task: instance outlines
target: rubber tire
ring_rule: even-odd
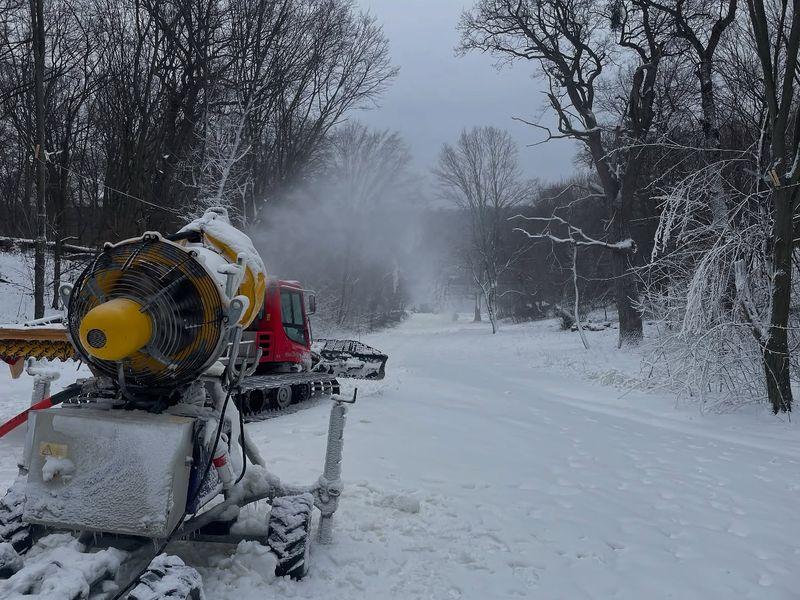
[[[26,480],[19,477],[0,500],[0,543],[9,543],[18,555],[23,555],[31,548],[34,542],[34,535],[33,526],[23,522],[22,517],[25,495]],[[0,563],[0,579],[6,578],[13,574],[13,569]]]
[[[293,402],[292,386],[287,385],[273,390],[270,395],[270,402],[272,410],[284,410],[289,408]]]
[[[297,404],[301,404],[309,400],[312,395],[312,391],[311,384],[305,383],[307,384],[298,384],[292,386],[292,402]]]
[[[310,492],[306,494],[278,497],[273,500],[268,523],[267,544],[275,555],[278,561],[275,571],[276,578],[288,575],[291,579],[300,580],[307,574],[309,569],[310,533],[314,500]]]
[[[175,556],[163,554],[154,559],[148,567],[147,571],[140,576],[138,582],[125,600],[206,600],[202,588],[202,578],[196,569],[183,563],[181,559]]]

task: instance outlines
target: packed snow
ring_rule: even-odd
[[[638,356],[615,349],[616,331],[587,332],[593,349],[585,351],[576,333],[560,331],[555,321],[505,326],[493,337],[487,324],[452,322],[450,316],[419,314],[394,329],[364,337],[363,341],[389,354],[386,380],[359,383],[359,400],[348,413],[343,470],[345,488],[335,522],[333,545],[311,547],[311,572],[301,583],[271,577],[274,560],[257,545],[221,546],[179,543],[169,550],[200,570],[208,600],[303,598],[340,600],[536,598],[547,599],[796,599],[796,572],[800,564],[800,521],[795,513],[800,486],[800,438],[793,424],[756,409],[729,414],[703,414],[692,404],[677,405],[673,397],[637,390]],[[305,409],[247,427],[275,472],[286,481],[312,483],[322,470],[328,411],[326,402],[313,402]],[[12,382],[4,370],[0,376],[0,419],[24,409],[29,401],[30,377]],[[12,483],[25,432],[18,431],[0,440],[0,484]],[[63,365],[54,389],[74,381],[76,365]],[[266,507],[247,508],[255,519]]]
[[[58,533],[45,536],[26,555],[26,568],[17,572],[7,580],[0,580],[0,593],[5,600],[71,600],[75,598],[86,598],[92,584],[97,579],[102,579],[101,574],[116,572],[126,557],[126,552],[113,548],[104,549],[91,553],[84,552],[78,540],[70,534]]]

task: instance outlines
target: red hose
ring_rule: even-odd
[[[53,406],[51,397],[47,397],[19,414],[13,417],[0,426],[0,439],[2,437],[27,421],[30,410],[37,410],[49,408]]]
[[[0,426],[0,438],[1,438],[27,421],[30,411],[47,409],[60,403],[64,400],[77,394],[80,390],[80,386],[74,384],[53,395],[43,399],[7,421]]]

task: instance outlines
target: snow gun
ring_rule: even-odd
[[[72,285],[61,285],[60,295],[67,312],[60,322],[33,322],[27,326],[0,329],[0,356],[16,365],[23,357],[80,359],[93,374],[52,396],[43,395],[29,413],[27,435],[18,478],[0,502],[0,598],[37,592],[57,584],[62,561],[41,565],[41,552],[27,553],[47,536],[71,534],[80,544],[85,582],[65,577],[63,585],[79,586],[64,592],[64,598],[198,600],[203,598],[201,574],[179,558],[165,553],[171,541],[186,540],[235,544],[244,540],[258,541],[276,556],[275,575],[300,579],[307,573],[313,511],[321,513],[316,537],[322,544],[331,540],[333,517],[342,491],[341,464],[346,405],[356,400],[340,396],[336,369],[359,370],[359,350],[368,375],[382,376],[386,357],[367,347],[330,348],[329,359],[312,359],[306,293],[297,283],[268,280],[263,263],[250,239],[231,225],[224,209],[212,209],[171,237],[152,232],[102,248]],[[277,407],[318,394],[332,398],[323,472],[316,482],[303,486],[285,484],[270,471],[245,426],[245,411],[255,416],[268,405]],[[269,511],[258,519],[239,519],[242,508],[262,500],[269,502]],[[133,573],[120,567],[127,561],[143,566]],[[283,348],[279,333],[296,345]]]

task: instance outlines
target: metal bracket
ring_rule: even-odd
[[[31,405],[36,404],[45,398],[50,396],[50,389],[51,383],[61,377],[59,372],[48,368],[35,359],[30,358],[26,360],[26,370],[28,374],[34,378],[33,390],[31,400]]]
[[[227,267],[223,273],[226,275],[225,290],[226,295],[230,298],[234,297],[241,284],[244,279],[245,274],[244,259],[241,255],[237,255],[236,263],[227,265]]]
[[[233,338],[226,368],[224,378],[229,387],[236,387],[240,386],[245,377],[252,375],[258,366],[263,352],[261,348],[257,349],[255,356],[251,360],[246,357],[242,359],[242,363],[238,368],[236,365],[241,345],[242,327],[238,324],[233,330]]]
[[[333,395],[332,400],[337,403],[352,404],[356,404],[358,388],[356,387],[353,392],[353,395],[351,399],[344,399],[344,397],[340,395]]]
[[[246,310],[246,304],[249,300],[244,296],[235,296],[230,301],[226,315],[228,322],[234,326],[238,324]]]
[[[69,283],[63,283],[59,288],[59,295],[62,307],[66,310],[69,305],[70,300],[74,285]]]

